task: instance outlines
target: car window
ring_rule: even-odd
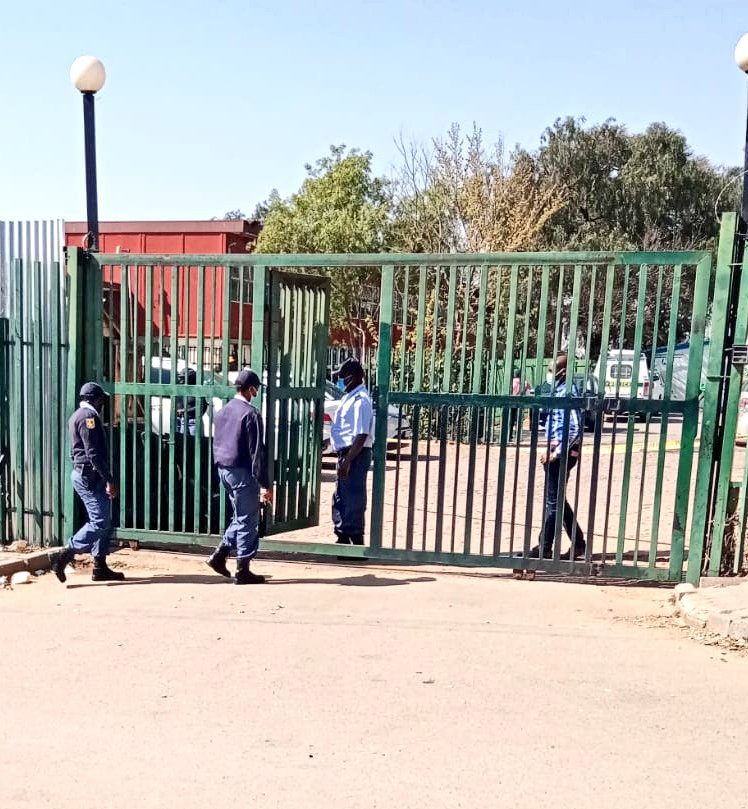
[[[628,364],[613,364],[609,366],[609,377],[612,379],[631,379],[633,371],[633,366]]]

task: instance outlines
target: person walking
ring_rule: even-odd
[[[332,518],[337,544],[364,545],[365,515],[367,503],[366,481],[372,458],[374,419],[373,404],[364,383],[364,370],[358,359],[348,357],[338,370],[338,378],[343,382],[345,394],[334,415],[330,431],[331,446],[337,455],[337,480],[332,502]]]
[[[261,386],[260,377],[252,369],[244,369],[238,373],[235,383],[236,396],[216,413],[214,423],[213,456],[221,483],[227,491],[233,510],[233,516],[221,542],[206,563],[219,575],[232,578],[226,562],[232,550],[236,553],[237,565],[235,583],[239,585],[264,583],[265,577],[250,571],[251,560],[256,556],[259,545],[259,519],[260,503],[272,503],[272,498],[265,454],[263,421],[261,413],[251,402],[256,396]]]
[[[559,557],[564,561],[584,557],[586,546],[583,533],[575,515],[565,496],[569,475],[579,461],[582,433],[582,419],[580,410],[555,408],[548,413],[546,424],[547,447],[540,460],[545,469],[545,492],[544,519],[538,545],[530,551],[529,558],[552,558],[559,501],[559,494],[563,499],[563,527],[573,543],[571,548]],[[553,397],[567,397],[567,355],[561,353],[549,369],[549,381],[553,384]],[[560,493],[562,458],[567,455],[565,479]],[[572,383],[571,396],[579,395]]]
[[[71,476],[73,487],[86,509],[88,520],[70,540],[66,548],[58,554],[52,567],[60,582],[66,582],[65,570],[76,554],[89,553],[93,556],[94,564],[92,580],[96,582],[121,581],[125,578],[123,573],[111,570],[107,564],[107,557],[110,551],[111,521],[111,500],[117,496],[117,487],[110,471],[106,436],[100,414],[108,396],[98,383],[88,381],[80,389],[80,406],[69,419],[68,428],[73,469]]]

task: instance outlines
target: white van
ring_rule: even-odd
[[[629,398],[633,397],[632,388],[635,354],[634,350],[621,350],[610,352],[607,357],[606,367],[603,372],[599,358],[595,370],[595,375],[604,391],[606,397],[615,398]],[[655,370],[650,377],[646,356],[642,353],[640,358],[638,372],[637,399],[651,399],[657,401],[664,399],[664,389],[659,374]]]

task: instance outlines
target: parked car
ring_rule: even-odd
[[[605,396],[621,399],[631,398],[635,355],[634,350],[621,350],[609,352],[604,370],[601,366],[601,357],[597,363],[594,373],[596,378],[604,385]],[[646,355],[641,353],[638,371],[637,398],[661,401],[664,397],[664,388],[659,374],[656,369],[650,374]]]
[[[332,454],[332,449],[330,443],[330,430],[334,416],[344,395],[344,391],[328,381],[325,387],[323,438],[323,451],[327,454]],[[408,441],[412,438],[412,429],[409,421],[405,415],[400,416],[399,409],[391,405],[388,409],[387,426],[387,436],[388,442],[397,440]]]

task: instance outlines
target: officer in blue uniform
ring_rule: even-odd
[[[372,458],[374,423],[373,404],[364,383],[364,370],[358,359],[348,358],[338,370],[338,377],[344,385],[345,394],[336,410],[330,430],[331,446],[338,456],[337,473],[337,483],[332,502],[332,518],[338,544],[364,545],[365,515],[367,503],[366,481]]]
[[[65,568],[77,553],[91,553],[94,560],[92,581],[122,581],[125,574],[111,570],[107,565],[111,531],[110,501],[117,496],[117,489],[109,467],[106,437],[100,414],[107,397],[103,389],[95,382],[86,382],[80,390],[80,405],[70,418],[68,423],[73,469],[71,477],[74,489],[83,503],[89,519],[70,540],[68,545],[57,557],[53,566],[54,571],[61,583],[66,581]]]
[[[219,477],[229,496],[234,513],[222,541],[207,562],[214,571],[225,577],[231,578],[226,562],[231,551],[235,551],[237,559],[236,584],[260,584],[266,579],[250,570],[250,562],[256,556],[259,545],[259,511],[261,502],[270,503],[272,499],[265,455],[263,420],[260,412],[251,403],[261,387],[260,377],[250,368],[239,372],[235,384],[237,394],[215,416],[214,425],[213,454]]]

